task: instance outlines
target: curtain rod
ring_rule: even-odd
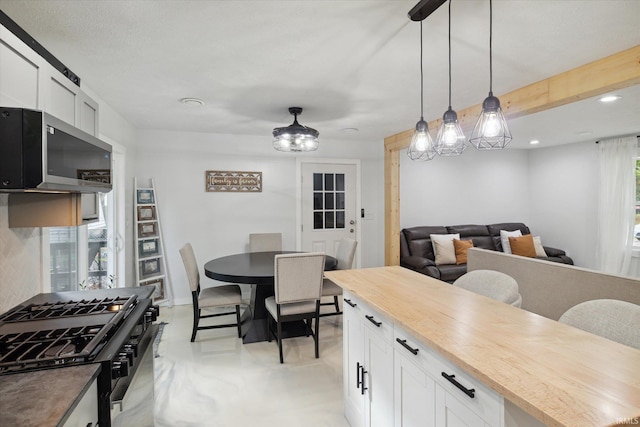
[[[597,144],[601,142],[601,141],[602,140],[598,140],[594,142]],[[640,135],[637,135],[636,138],[640,140]]]

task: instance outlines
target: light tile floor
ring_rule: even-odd
[[[313,340],[310,336],[283,340],[284,364],[279,363],[278,350],[276,341],[245,344],[235,334],[237,329],[229,328],[199,331],[195,343],[190,342],[192,323],[192,306],[161,307],[160,321],[166,322],[154,361],[155,379],[155,427],[211,427],[276,426],[335,427],[350,426],[343,416],[342,363],[342,315],[320,318],[320,358],[315,360]]]

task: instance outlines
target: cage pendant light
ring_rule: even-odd
[[[436,153],[432,139],[429,133],[428,125],[423,116],[423,62],[422,21],[420,21],[420,72],[421,94],[421,116],[419,121],[418,121],[407,152],[408,157],[412,160],[417,161],[427,161],[432,159],[435,157]]]
[[[457,156],[462,154],[466,148],[465,141],[465,137],[457,118],[457,113],[451,108],[451,17],[451,4],[452,0],[449,0],[449,34],[448,32],[449,54],[448,60],[449,66],[449,103],[448,110],[444,113],[442,121],[439,128],[435,143],[435,149],[438,155],[443,156]]]
[[[492,88],[492,0],[489,0],[490,8],[490,29],[489,48],[490,70],[490,85],[489,96],[483,101],[481,113],[472,132],[469,142],[478,150],[483,150],[502,149],[511,141],[512,137],[505,118],[500,106],[500,102],[498,98],[493,95]]]

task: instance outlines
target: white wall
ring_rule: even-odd
[[[542,237],[543,245],[564,249],[573,259],[576,265],[593,269],[597,268],[595,252],[596,246],[598,187],[598,170],[597,145],[592,141],[532,150],[529,153],[530,194],[531,195],[530,212],[531,221],[530,228]]]
[[[437,158],[425,163],[413,162],[403,155],[401,161],[401,228],[423,225],[487,224],[501,222],[525,222],[535,235],[541,236],[544,245],[563,249],[572,257],[576,265],[596,269],[595,253],[597,218],[597,185],[598,167],[595,144],[591,141],[554,147],[520,150],[507,149],[500,151],[479,152],[469,147],[459,158]]]
[[[155,181],[158,207],[170,275],[176,303],[187,304],[191,301],[185,273],[178,250],[185,242],[191,242],[202,271],[203,263],[212,258],[247,251],[249,232],[282,232],[284,249],[296,249],[296,154],[274,151],[269,134],[264,137],[159,131],[141,131],[138,136],[134,169],[140,185],[146,185],[152,177]],[[382,141],[367,143],[322,140],[318,152],[301,154],[305,157],[332,158],[356,158],[361,160],[363,189],[362,205],[372,216],[362,223],[362,267],[384,265],[383,229],[384,222],[382,190],[384,183],[383,179]],[[261,171],[263,175],[263,193],[206,193],[204,187],[206,170]],[[209,279],[203,276],[202,281],[205,286]]]
[[[401,228],[426,225],[488,224],[502,222],[530,222],[528,188],[528,153],[522,150],[478,151],[473,148],[468,148],[460,157],[438,157],[426,162],[414,162],[407,157],[405,151],[401,152],[400,193]]]

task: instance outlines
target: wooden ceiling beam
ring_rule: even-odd
[[[543,111],[620,89],[640,84],[640,45],[634,47],[515,90],[499,96],[502,109],[507,119],[512,119]],[[408,148],[414,129],[409,129],[388,137],[384,139],[385,160],[385,265],[399,265],[399,237],[400,229],[399,158],[396,152]],[[458,111],[458,119],[466,135],[469,135],[481,110],[481,103]],[[440,127],[441,118],[428,122],[429,128],[433,131]]]

